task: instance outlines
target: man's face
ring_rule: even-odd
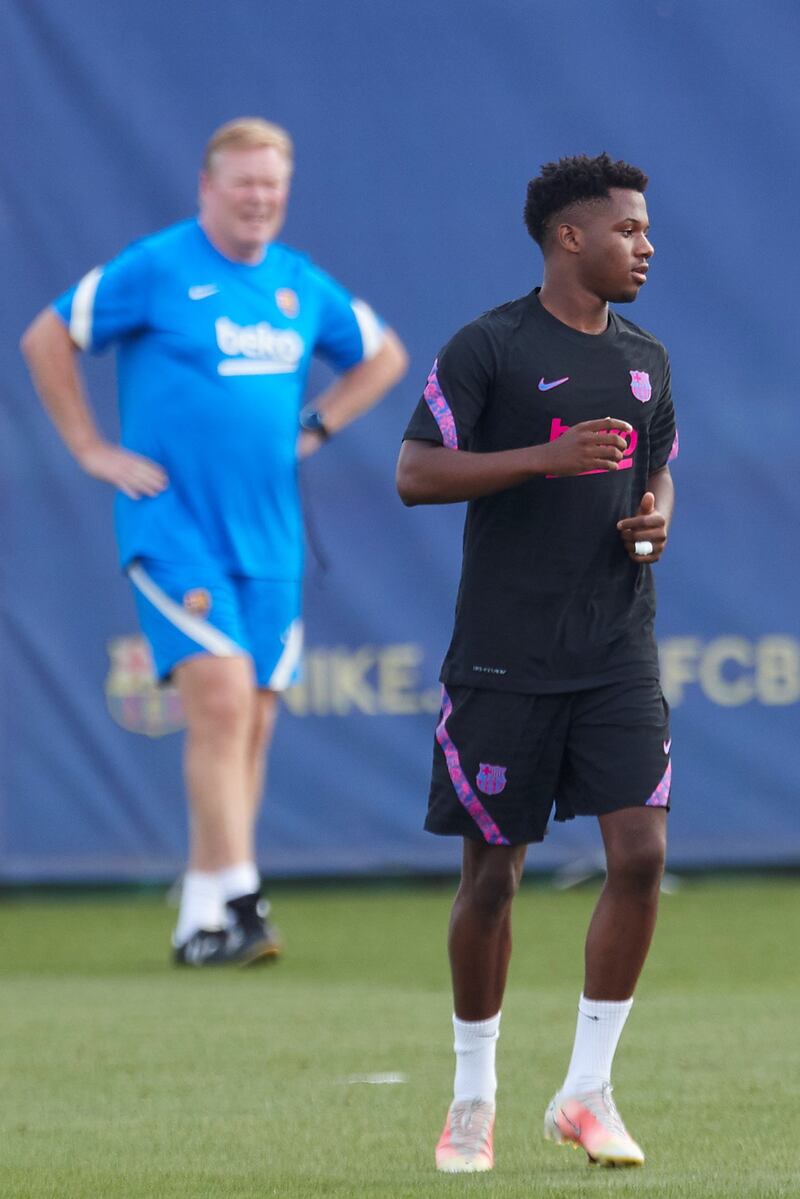
[[[209,171],[202,173],[200,181],[200,220],[207,234],[222,253],[234,260],[253,263],[260,261],[266,245],[276,237],[284,222],[291,178],[291,163],[277,147],[225,148],[214,156]]]
[[[598,205],[587,205],[575,222],[581,245],[579,272],[581,283],[603,301],[619,303],[632,302],[645,282],[649,261],[655,251],[647,237],[649,223],[645,199],[641,192],[612,187],[609,200]]]

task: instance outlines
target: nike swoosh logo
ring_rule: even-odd
[[[665,755],[669,754],[671,746],[671,738],[668,740],[663,742],[663,748]]]
[[[543,392],[548,391],[570,380],[566,377],[546,383],[543,376],[538,383],[538,389]]]
[[[219,290],[218,286],[213,284],[207,285],[199,285],[191,286],[188,290],[188,297],[192,300],[201,300],[217,294]]]

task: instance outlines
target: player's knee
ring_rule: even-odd
[[[191,730],[209,738],[220,739],[244,738],[248,736],[251,728],[253,703],[253,690],[242,682],[235,680],[226,680],[210,688],[199,697],[195,697],[189,722]]]
[[[483,868],[472,876],[463,888],[470,904],[483,919],[489,922],[501,919],[505,917],[517,891],[519,883],[519,873],[512,862],[503,860],[485,862]]]
[[[622,883],[629,890],[647,894],[657,891],[663,874],[665,859],[665,845],[661,838],[655,837],[646,841],[631,845],[616,855],[614,860],[609,862],[609,879],[613,882]]]

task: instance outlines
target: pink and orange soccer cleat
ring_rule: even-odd
[[[645,1162],[643,1151],[628,1133],[614,1104],[611,1083],[605,1083],[599,1091],[573,1095],[557,1094],[547,1108],[544,1121],[544,1137],[557,1144],[571,1144],[573,1148],[584,1147],[590,1162],[608,1166],[639,1166]]]
[[[495,1118],[495,1107],[492,1103],[478,1099],[452,1102],[448,1112],[445,1126],[436,1147],[436,1166],[439,1171],[450,1173],[484,1172],[492,1169],[494,1164],[493,1141],[493,1130]]]

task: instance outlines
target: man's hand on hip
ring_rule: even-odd
[[[103,441],[99,441],[82,451],[77,457],[79,464],[90,476],[113,485],[130,498],[154,497],[166,489],[169,482],[166,472],[159,464],[143,456]]]

